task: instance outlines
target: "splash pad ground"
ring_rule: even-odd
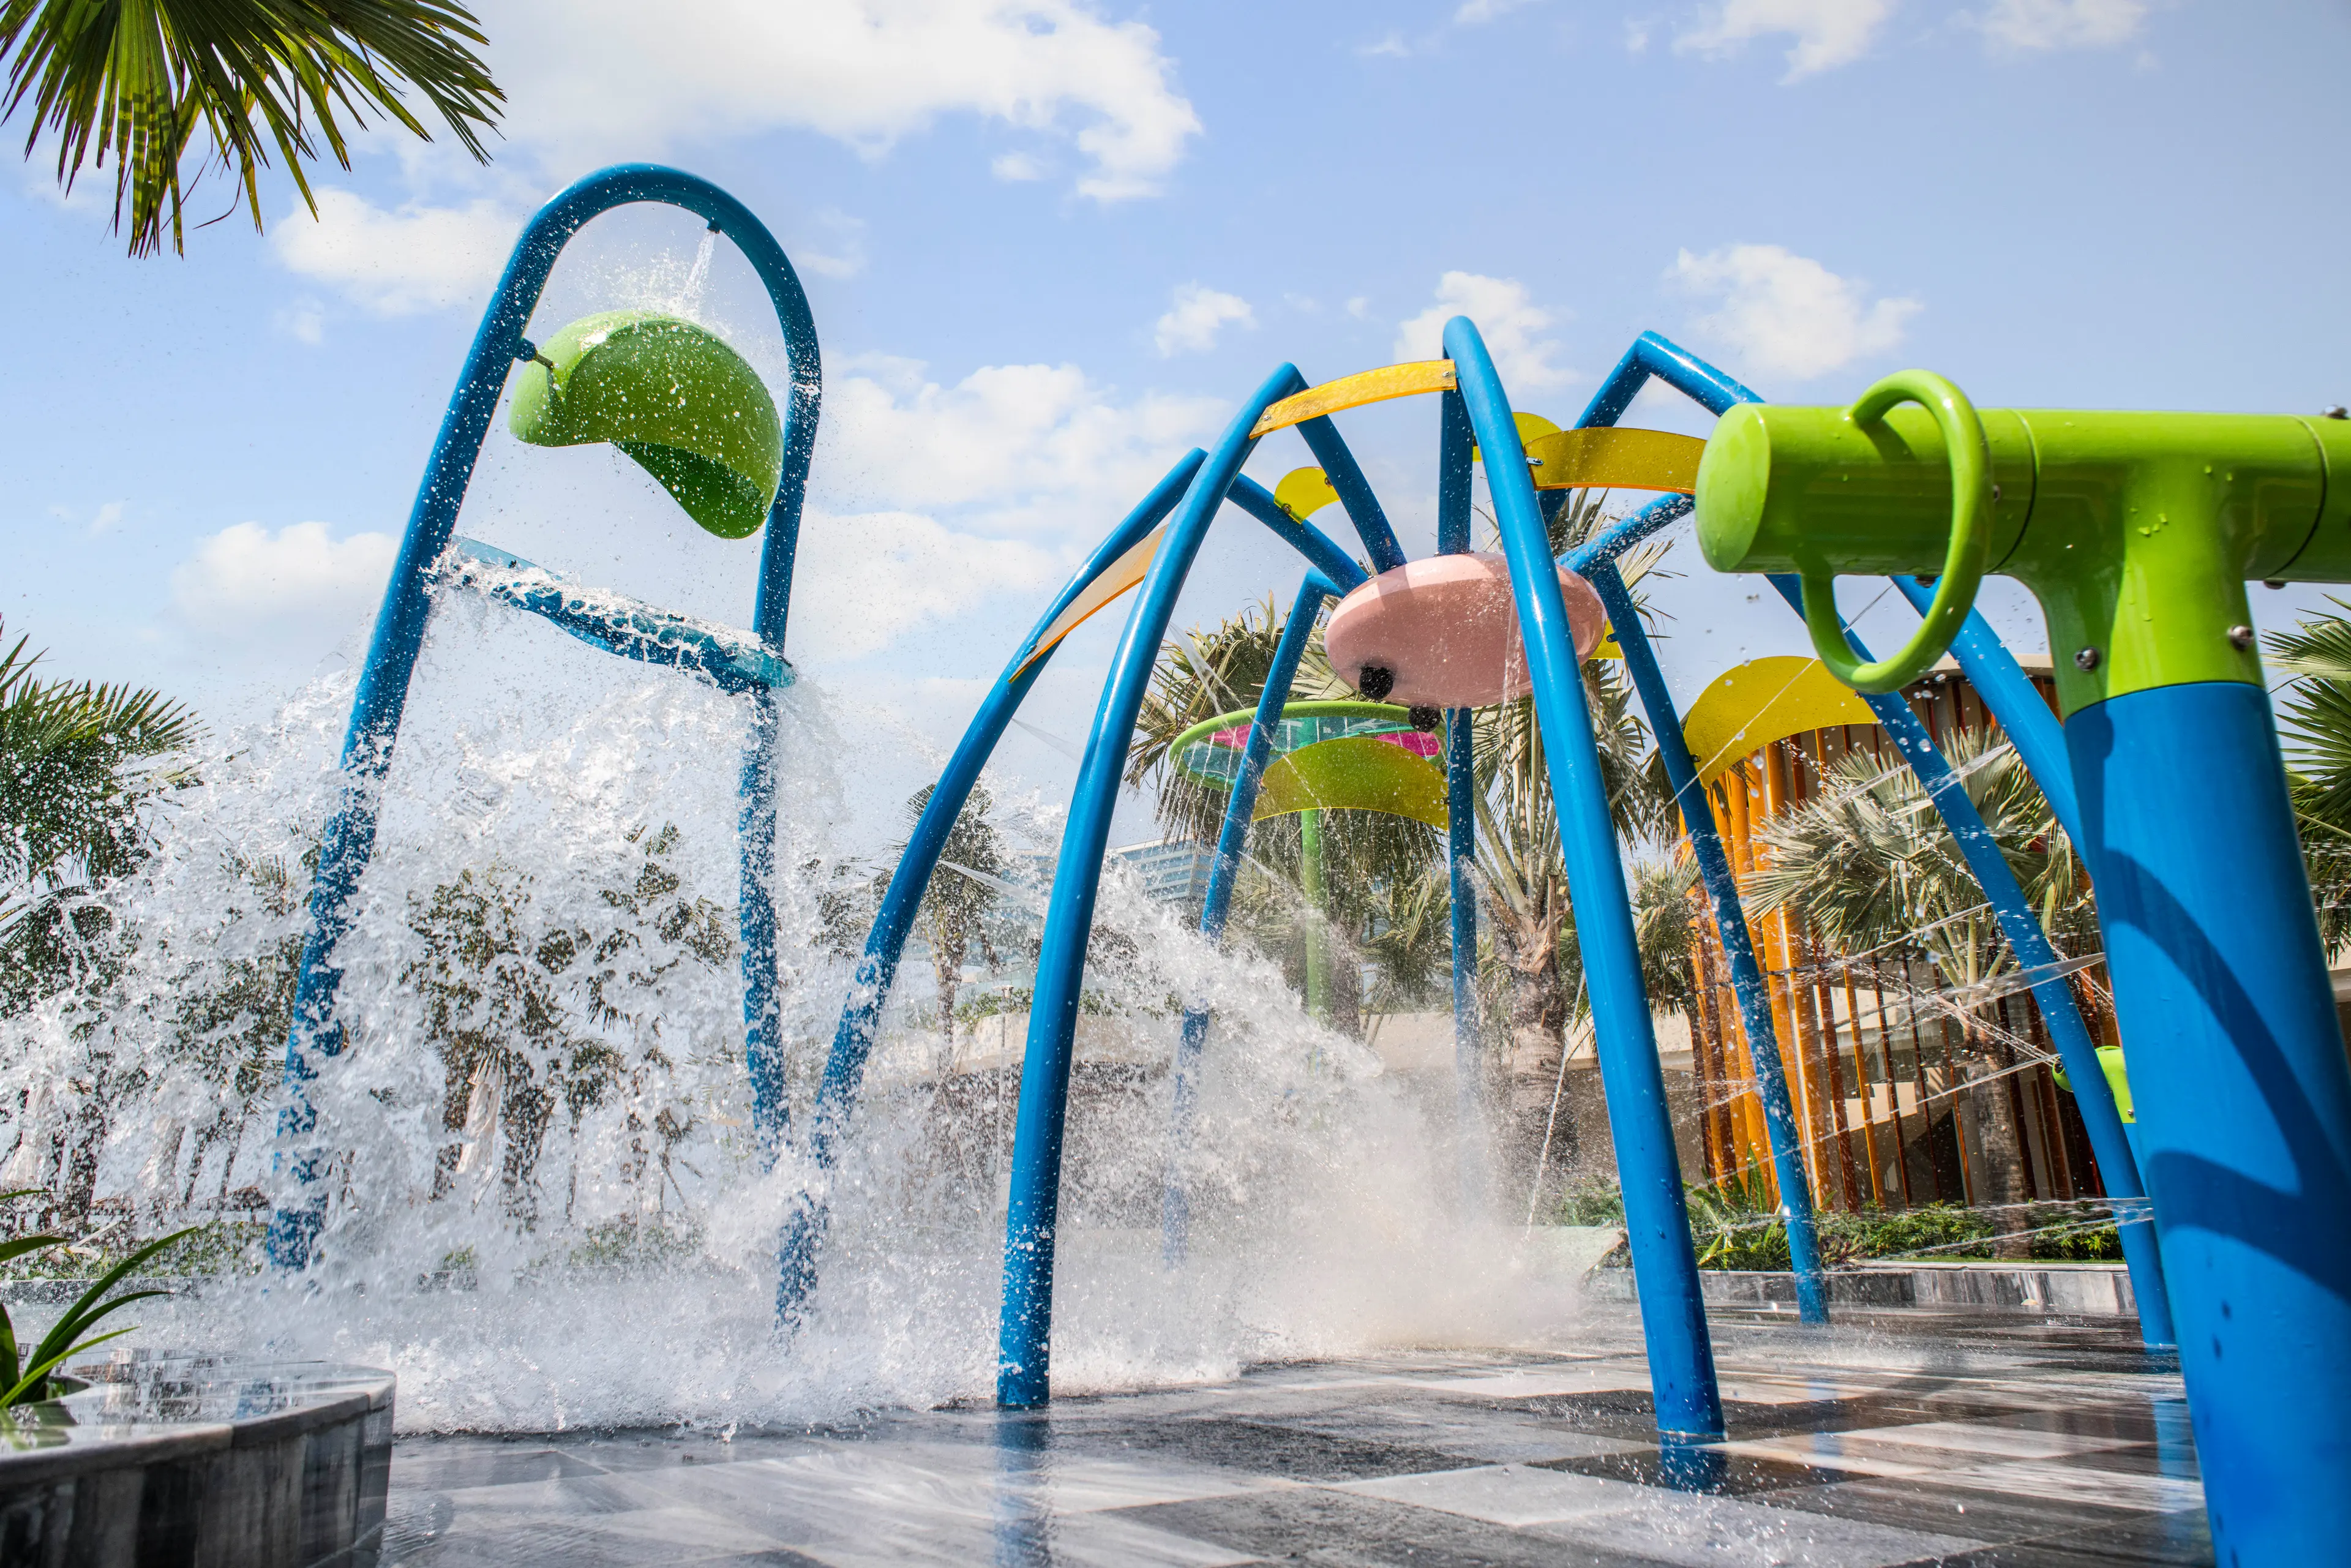
[[[1047,1410],[1014,1412],[971,1405],[787,1430],[645,1430],[547,1437],[403,1438],[396,1447],[385,1561],[422,1568],[557,1562],[578,1564],[1055,1563],[1821,1564],[1996,1563],[2025,1568],[2212,1561],[2180,1378],[2141,1349],[2130,1322],[1940,1312],[1843,1313],[1835,1330],[1805,1330],[1783,1312],[1711,1312],[1729,1436],[1721,1443],[1661,1452],[1632,1309],[1591,1306],[1555,1343],[1501,1352],[1406,1351],[1253,1368],[1228,1383],[1058,1401]]]

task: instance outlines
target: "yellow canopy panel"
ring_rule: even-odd
[[[1694,493],[1698,468],[1706,444],[1700,438],[1665,432],[1634,428],[1590,427],[1531,437],[1525,443],[1534,486],[1541,490],[1584,486]]]
[[[1875,725],[1877,719],[1860,695],[1835,679],[1818,660],[1790,656],[1774,656],[1748,661],[1727,671],[1707,687],[1691,706],[1684,720],[1684,737],[1696,763],[1699,782],[1708,782],[1759,748],[1796,734],[1844,725]]]

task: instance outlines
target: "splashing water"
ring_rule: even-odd
[[[408,1430],[778,1421],[987,1396],[991,1386],[1006,1182],[1025,1018],[965,1024],[952,1048],[923,1017],[930,966],[911,954],[830,1197],[834,1218],[810,1322],[789,1343],[772,1333],[778,1221],[814,1175],[794,1152],[763,1172],[751,1143],[735,938],[736,785],[747,706],[684,678],[587,654],[550,630],[464,593],[444,592],[427,643],[342,962],[349,1049],[323,1068],[313,1094],[332,1154],[333,1216],[310,1276],[233,1276],[143,1312],[144,1341],[340,1357],[394,1368]],[[1571,1297],[1529,1285],[1514,1240],[1464,1218],[1448,1085],[1425,1101],[1358,1045],[1305,1019],[1275,967],[1240,951],[1215,953],[1123,873],[1107,877],[1071,1102],[1055,1333],[1056,1386],[1067,1392],[1227,1375],[1249,1360],[1344,1353],[1382,1344],[1521,1341]],[[117,930],[89,983],[0,1025],[5,1082],[50,1087],[16,1101],[9,1186],[80,1169],[141,1228],[225,1212],[254,1223],[277,1192],[268,1147],[288,980],[350,680],[316,682],[265,724],[228,738],[163,813],[157,855],[105,895]],[[803,1125],[864,925],[839,913],[882,863],[882,844],[852,841],[860,781],[893,760],[869,714],[840,724],[820,683],[786,690],[777,904],[795,1130]],[[1191,1261],[1165,1270],[1157,1239],[1178,996],[1217,1009],[1197,1133],[1185,1163],[1194,1210]],[[1025,864],[1050,865],[1060,814],[998,778],[992,822]]]

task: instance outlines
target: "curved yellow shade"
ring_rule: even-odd
[[[1690,706],[1684,721],[1684,736],[1701,783],[1708,782],[1754,751],[1795,734],[1844,725],[1876,725],[1876,717],[1860,695],[1835,679],[1817,659],[1773,655],[1742,663],[1716,678]]]
[[[1290,471],[1272,490],[1275,498],[1291,517],[1303,520],[1321,508],[1336,501],[1337,494],[1320,467],[1309,466]]]

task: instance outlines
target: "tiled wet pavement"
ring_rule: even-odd
[[[1210,1565],[1272,1562],[1465,1568],[1471,1564],[1991,1564],[2018,1568],[2206,1563],[2212,1559],[2177,1373],[2148,1364],[2127,1326],[2052,1323],[2010,1314],[1879,1313],[1819,1337],[1767,1315],[1713,1314],[1730,1438],[1688,1453],[1657,1448],[1630,1312],[1589,1320],[1562,1351],[1400,1353],[1333,1363],[1262,1367],[1228,1385],[1060,1402],[1048,1413],[1008,1416],[980,1408],[879,1416],[858,1427],[718,1437],[648,1432],[552,1437],[404,1439],[396,1447],[386,1557],[408,1568],[483,1565],[977,1563]]]

